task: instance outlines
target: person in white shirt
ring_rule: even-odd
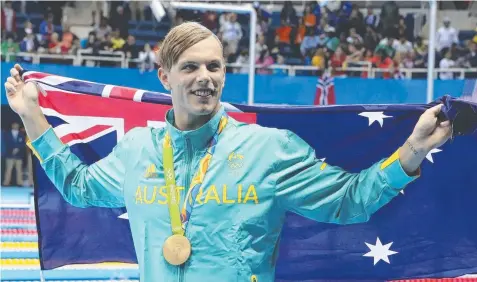
[[[224,53],[227,57],[237,52],[238,45],[243,35],[240,23],[237,22],[237,15],[234,13],[230,13],[220,28],[221,37],[224,44]]]
[[[454,60],[451,59],[452,55],[450,48],[446,48],[442,50],[442,53],[446,56],[440,61],[439,66],[440,69],[449,69],[454,68],[455,64]],[[447,72],[443,71],[439,73],[439,78],[442,80],[446,80],[453,79],[454,77],[452,70]]]
[[[266,41],[264,35],[258,35],[257,38],[256,46],[255,51],[255,58],[258,58],[263,50],[268,50],[268,46],[266,45]]]
[[[146,70],[150,72],[154,71],[155,67],[155,54],[151,47],[149,43],[145,43],[143,51],[139,52],[138,60],[140,63],[140,73],[144,73]]]
[[[443,22],[444,26],[440,27],[437,32],[436,38],[437,48],[438,51],[442,51],[444,47],[445,48],[451,47],[452,43],[458,43],[458,34],[457,30],[450,25],[450,19],[447,17],[445,17]]]
[[[413,49],[412,43],[408,41],[404,35],[401,35],[399,39],[400,40],[394,40],[393,44],[393,48],[395,49],[397,53],[402,53],[406,54],[412,51]]]

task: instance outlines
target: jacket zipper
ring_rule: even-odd
[[[187,200],[185,198],[190,187],[190,180],[191,180],[193,176],[190,176],[190,172],[193,160],[192,151],[189,138],[185,138],[186,144],[186,167],[185,182],[184,189],[181,191],[184,191],[184,196],[181,195],[181,199]],[[184,273],[185,263],[179,266],[178,275],[178,281],[180,282],[184,282]],[[184,235],[185,236],[187,237],[187,228],[186,231]]]

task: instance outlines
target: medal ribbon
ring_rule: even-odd
[[[218,137],[225,127],[228,121],[228,117],[225,113],[221,118],[218,128],[209,142],[208,147],[205,154],[200,161],[198,170],[193,178],[183,204],[182,210],[180,211],[179,195],[176,184],[173,162],[173,151],[171,139],[169,132],[166,133],[163,144],[163,158],[164,174],[166,185],[166,192],[168,195],[168,205],[171,224],[173,234],[184,235],[185,229],[192,210],[192,204],[199,191],[205,177],[209,165],[215,150],[215,146],[218,141]]]

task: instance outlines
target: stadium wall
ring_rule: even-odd
[[[350,78],[335,78],[335,85],[336,99],[338,104],[382,104],[405,103],[426,103],[426,80],[421,79],[405,80],[394,80]],[[107,84],[112,84],[154,91],[164,92],[165,90],[159,82],[155,72],[141,74],[137,69],[104,68],[78,67],[46,64],[36,65],[23,64],[24,69],[33,70]],[[312,76],[293,76],[257,75],[255,85],[255,103],[289,104],[306,105],[313,104],[315,94],[317,78]],[[247,75],[235,74],[228,74],[226,78],[226,85],[223,96],[224,101],[236,103],[247,103]],[[475,85],[474,81],[464,80],[435,80],[434,97],[437,98],[447,94],[456,97],[462,96],[463,92],[469,92],[469,86]],[[9,63],[1,63],[2,82],[4,82],[13,64]],[[1,102],[3,106],[7,104],[4,86],[2,87]]]

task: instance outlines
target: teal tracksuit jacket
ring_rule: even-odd
[[[176,182],[180,187],[180,196],[183,200],[189,186],[209,141],[217,128],[224,107],[205,125],[194,131],[180,131],[174,127],[172,110],[167,113],[165,128],[135,128],[128,132],[119,142],[108,156],[89,166],[83,163],[60,141],[51,128],[30,144],[48,176],[68,202],[77,207],[126,207],[131,228],[139,265],[141,281],[153,282],[170,281],[210,282],[217,281],[273,281],[278,253],[278,241],[287,210],[320,222],[343,224],[366,222],[372,214],[392,199],[410,182],[419,176],[408,176],[400,166],[398,150],[391,156],[358,173],[350,173],[316,159],[314,149],[292,132],[239,122],[230,117],[227,125],[221,135],[204,181],[195,199],[185,236],[190,240],[192,247],[191,257],[181,266],[172,266],[163,258],[162,249],[164,241],[172,235],[162,163],[163,139],[167,130],[171,134]]]

